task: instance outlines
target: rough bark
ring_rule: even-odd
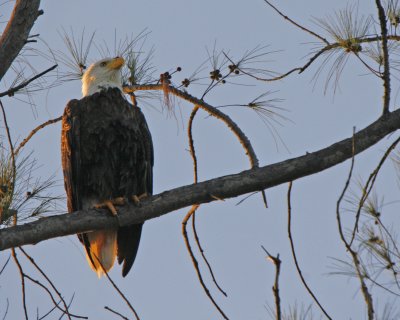
[[[34,222],[0,230],[0,251],[13,247],[29,244],[34,244],[47,239],[83,232],[132,224],[158,217],[172,211],[194,204],[205,203],[213,201],[217,198],[231,198],[240,195],[269,188],[319,172],[336,165],[352,157],[352,143],[353,137],[349,137],[324,149],[278,163],[245,171],[240,173],[221,177],[198,183],[173,189],[143,200],[140,207],[129,205],[119,208],[119,218],[111,217],[106,210],[83,210],[70,214],[66,214],[44,218]],[[364,129],[354,135],[355,147],[355,153],[357,154],[372,146],[387,135],[400,128],[400,109],[385,115]]]
[[[14,9],[5,29],[0,38],[0,80],[1,80],[28,40],[29,34],[37,18],[43,11],[39,11],[40,0],[17,0],[15,4]]]

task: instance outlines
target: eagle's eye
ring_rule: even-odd
[[[101,67],[105,67],[107,64],[107,62],[104,62],[100,63],[100,65]]]

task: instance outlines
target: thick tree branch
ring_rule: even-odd
[[[119,217],[111,217],[106,210],[83,210],[73,213],[43,218],[38,221],[0,230],[0,250],[8,249],[17,246],[36,243],[48,239],[83,232],[142,222],[149,219],[158,217],[172,211],[192,205],[210,202],[216,199],[231,198],[240,195],[269,188],[313,174],[320,172],[351,158],[353,154],[352,147],[354,138],[354,154],[357,154],[372,146],[390,133],[400,128],[400,109],[385,115],[352,137],[343,140],[323,149],[295,158],[274,164],[241,172],[236,174],[221,177],[191,185],[176,188],[142,200],[140,208],[133,205],[128,205],[119,208]]]
[[[14,60],[18,55],[23,47],[26,43],[34,23],[39,15],[43,13],[43,12],[39,10],[40,0],[17,0],[14,7],[11,17],[0,39],[0,80],[2,79]]]

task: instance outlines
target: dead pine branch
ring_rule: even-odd
[[[298,262],[297,256],[294,245],[294,241],[292,235],[291,227],[292,223],[292,216],[291,195],[293,182],[289,182],[288,193],[287,193],[288,215],[288,238],[289,238],[292,255],[296,268],[298,274],[304,286],[317,305],[318,305],[320,309],[329,320],[333,320],[332,319],[327,312],[311,289],[308,285],[302,273],[300,266]]]
[[[124,320],[128,320],[130,319],[124,316],[118,312],[114,310],[107,306],[105,306],[104,309],[118,316],[122,319]]]
[[[272,288],[273,293],[275,302],[276,314],[276,320],[281,320],[282,318],[281,303],[279,287],[279,283],[280,269],[282,261],[280,260],[279,255],[278,253],[276,257],[275,257],[270,254],[264,247],[265,246],[261,246],[261,247],[267,255],[269,260],[275,265],[275,277],[274,284]]]

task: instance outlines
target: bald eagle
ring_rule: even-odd
[[[121,69],[125,60],[120,57],[103,59],[91,65],[84,74],[82,80],[83,99],[68,102],[62,118],[62,136],[61,141],[62,163],[67,200],[68,212],[84,209],[107,207],[114,214],[118,214],[114,205],[122,203],[133,196],[148,195],[152,194],[153,149],[151,136],[144,116],[138,107],[127,102],[122,93]],[[90,266],[100,277],[113,266],[117,257],[119,264],[123,263],[122,274],[125,278],[131,268],[137,254],[143,223],[128,226],[79,234],[78,238],[85,247],[87,259]]]

